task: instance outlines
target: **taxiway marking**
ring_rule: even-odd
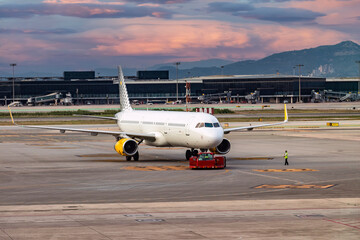
[[[358,219],[354,219],[344,218],[346,219],[342,218],[344,219],[323,219],[326,221],[332,222],[334,223],[343,225],[360,230],[360,220]]]

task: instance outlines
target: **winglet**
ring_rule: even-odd
[[[13,124],[16,125],[16,124],[13,117],[11,110],[11,108],[10,107],[14,104],[12,103],[8,105],[8,107],[11,119]]]
[[[286,104],[284,104],[284,122],[288,122],[288,115],[287,111]]]

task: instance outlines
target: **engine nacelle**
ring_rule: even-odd
[[[129,138],[125,138],[121,139],[114,145],[115,151],[124,156],[133,156],[138,150],[138,144],[135,140]]]
[[[230,141],[225,138],[224,138],[220,144],[216,147],[209,149],[211,152],[218,154],[222,154],[222,155],[226,154],[230,151],[231,145]]]

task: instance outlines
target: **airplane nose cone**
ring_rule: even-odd
[[[216,128],[218,129],[212,129],[212,131],[207,132],[205,136],[206,145],[208,146],[215,147],[219,145],[222,142],[223,138],[223,130],[220,128]]]

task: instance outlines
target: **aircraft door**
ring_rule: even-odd
[[[185,135],[188,137],[190,137],[190,124],[186,124],[185,129]]]
[[[190,146],[191,144],[190,128],[190,124],[188,122],[185,127],[185,141],[187,146]]]

